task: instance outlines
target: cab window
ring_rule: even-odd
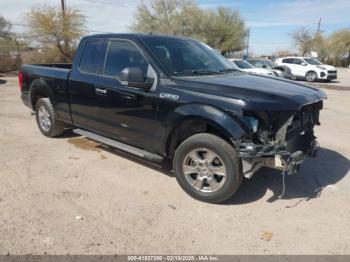
[[[103,64],[103,59],[105,54],[104,45],[104,41],[102,40],[90,40],[92,41],[87,41],[84,46],[79,65],[79,69],[84,72],[87,73],[93,74],[97,74],[101,73]]]
[[[104,71],[104,75],[119,77],[122,70],[128,67],[137,67],[141,68],[146,76],[148,67],[148,64],[139,50],[135,45],[130,42],[126,41],[110,41],[108,45],[107,53],[105,62]]]

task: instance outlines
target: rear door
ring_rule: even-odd
[[[69,87],[71,111],[72,121],[75,126],[94,131],[101,132],[100,119],[100,112],[99,107],[101,98],[97,88],[102,78],[102,74],[105,54],[106,52],[106,42],[102,39],[90,39],[83,42],[83,47],[80,54],[77,54],[77,57],[81,57],[79,61],[75,61],[74,66],[69,78]]]

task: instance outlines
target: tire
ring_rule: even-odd
[[[65,127],[64,123],[58,120],[57,119],[54,109],[51,102],[48,98],[41,98],[36,102],[35,109],[36,121],[40,131],[44,135],[48,137],[55,137],[63,133]]]
[[[315,82],[317,79],[317,73],[313,71],[308,71],[310,72],[307,72],[305,76],[305,80],[308,82]]]
[[[243,175],[241,167],[241,161],[232,145],[219,137],[208,133],[200,133],[190,137],[180,144],[176,150],[173,161],[174,169],[177,181],[180,185],[189,195],[198,200],[211,203],[221,203],[231,198],[238,189],[243,179]],[[201,163],[206,160],[209,163]],[[192,159],[200,159],[195,161]],[[223,177],[224,171],[226,172]]]

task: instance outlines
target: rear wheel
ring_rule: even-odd
[[[305,76],[306,81],[308,82],[312,82],[316,81],[317,77],[317,76],[316,72],[310,71],[311,72],[307,72],[307,74]]]
[[[240,160],[232,145],[219,137],[206,133],[200,133],[192,136],[183,142],[176,150],[174,158],[174,167],[177,180],[183,189],[191,196],[199,200],[212,203],[220,203],[226,201],[236,192],[239,187],[243,177]]]
[[[54,137],[59,135],[63,133],[65,127],[64,123],[58,120],[57,119],[54,109],[51,102],[48,98],[39,98],[35,106],[36,118],[37,124],[42,134],[48,137]]]

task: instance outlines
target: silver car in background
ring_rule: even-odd
[[[247,59],[247,62],[258,68],[263,68],[272,70],[272,71],[280,77],[291,79],[292,75],[291,73],[291,69],[287,66],[283,65],[278,65],[272,62],[272,61],[260,59]]]

